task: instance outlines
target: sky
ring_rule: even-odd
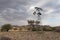
[[[6,24],[19,25],[27,25],[27,23],[28,25],[27,20],[31,19],[35,19],[33,20],[37,19],[37,15],[34,16],[33,13],[33,11],[35,11],[34,7],[39,7],[43,9],[42,14],[40,17],[42,19],[40,20],[42,25],[46,25],[55,26],[60,26],[60,0],[0,0],[0,25]]]

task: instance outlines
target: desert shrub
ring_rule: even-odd
[[[44,26],[43,31],[47,31],[47,30]]]
[[[14,30],[17,30],[17,28],[14,28]]]
[[[32,28],[32,31],[41,31],[40,27],[38,27],[34,28],[36,27]]]
[[[22,28],[19,28],[20,31],[22,31]]]
[[[36,31],[41,31],[41,29],[42,28],[38,27],[37,26]]]
[[[37,31],[35,27],[34,28],[33,26],[32,31]]]
[[[31,28],[26,29],[29,30],[31,30]]]
[[[7,31],[7,32],[13,27],[9,24],[4,24],[3,26],[2,24],[1,31]]]
[[[53,27],[52,26],[52,30],[55,31],[57,29]]]
[[[60,32],[60,30],[55,30],[55,32]]]
[[[54,30],[50,27],[45,27],[44,26],[43,31],[52,31]]]
[[[32,31],[41,31],[41,28],[39,27],[34,27],[33,26]]]
[[[0,40],[11,40],[11,38],[7,37],[1,37]]]
[[[60,28],[57,28],[53,27],[53,30],[56,32],[60,32]]]

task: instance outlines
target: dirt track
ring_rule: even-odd
[[[0,32],[0,40],[9,40],[7,39],[12,40],[60,40],[60,33],[54,32]]]

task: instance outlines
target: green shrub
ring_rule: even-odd
[[[12,26],[9,24],[4,24],[3,26],[2,24],[1,31],[7,31],[8,32],[10,28],[11,30]]]

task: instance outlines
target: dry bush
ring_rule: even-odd
[[[4,37],[4,36],[0,38],[0,40],[10,40],[12,39],[8,37]]]

